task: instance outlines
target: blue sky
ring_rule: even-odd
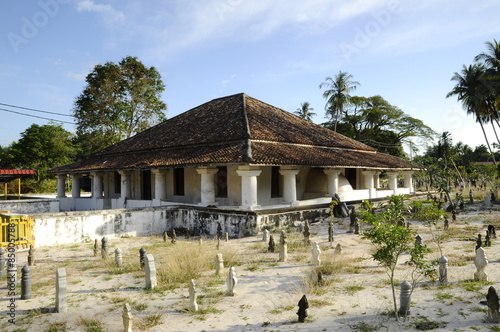
[[[96,65],[109,61],[118,62],[125,56],[137,56],[145,65],[157,67],[166,86],[162,99],[168,104],[167,117],[172,117],[212,99],[241,92],[293,113],[303,102],[308,101],[314,109],[316,123],[325,122],[324,101],[319,85],[328,76],[334,77],[339,71],[349,72],[361,85],[353,94],[364,96],[380,95],[412,116],[420,119],[437,132],[450,131],[455,143],[461,141],[473,147],[484,142],[480,127],[471,116],[467,116],[455,98],[446,99],[446,95],[453,87],[452,74],[471,62],[476,54],[485,51],[485,42],[500,38],[500,3],[496,0],[470,1],[460,0],[418,1],[356,0],[348,1],[326,0],[166,0],[133,1],[129,0],[36,0],[30,1],[1,1],[0,6],[1,35],[0,42],[0,103],[15,105],[70,115],[74,100],[83,90],[86,76]],[[46,120],[0,111],[0,146],[6,146],[19,139],[19,135],[33,123],[48,124]],[[29,112],[34,115],[69,121],[69,117]],[[64,128],[73,132],[75,127],[64,123]]]

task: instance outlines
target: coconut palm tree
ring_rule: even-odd
[[[496,164],[496,161],[487,137],[483,124],[488,117],[489,110],[487,105],[488,93],[484,83],[485,67],[479,63],[467,66],[463,65],[461,73],[455,72],[451,79],[457,83],[452,90],[445,97],[457,96],[457,100],[461,102],[463,107],[467,113],[475,116],[482,129],[484,137],[494,163]]]
[[[294,113],[300,117],[308,121],[312,121],[312,117],[316,115],[316,113],[310,111],[314,110],[314,108],[311,108],[309,102],[304,102],[303,104],[302,102],[300,108],[297,108],[297,109]]]
[[[351,97],[350,93],[355,90],[359,83],[355,81],[352,81],[353,76],[345,72],[340,71],[334,78],[330,77],[326,77],[324,82],[319,85],[320,90],[324,87],[327,89],[323,92],[323,96],[327,101],[325,107],[326,112],[330,117],[331,119],[335,118],[334,131],[336,131],[339,116],[343,111],[345,105],[350,101]]]

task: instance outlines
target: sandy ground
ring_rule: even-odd
[[[500,331],[500,326],[486,322],[486,307],[478,302],[484,300],[490,284],[496,286],[500,279],[499,256],[500,240],[492,240],[492,246],[485,249],[489,262],[486,272],[490,281],[485,283],[471,283],[476,270],[473,262],[475,242],[478,233],[484,234],[488,224],[499,226],[500,208],[485,212],[481,204],[466,207],[468,212],[459,214],[457,223],[450,223],[449,237],[442,245],[444,254],[449,260],[449,284],[443,287],[436,280],[418,284],[412,296],[411,313],[406,320],[397,321],[387,314],[392,308],[392,294],[384,270],[371,259],[372,245],[360,236],[347,232],[348,219],[336,221],[333,247],[339,242],[343,248],[341,255],[336,255],[328,242],[327,223],[312,224],[312,241],[317,241],[322,247],[322,264],[331,260],[343,260],[350,268],[343,269],[325,286],[315,288],[304,285],[312,270],[310,247],[296,248],[291,245],[287,262],[278,262],[278,252],[268,253],[262,235],[220,242],[220,250],[216,250],[216,241],[208,239],[201,244],[204,250],[212,252],[229,251],[239,263],[235,268],[238,280],[235,297],[225,296],[227,267],[222,276],[216,277],[213,270],[208,272],[196,283],[200,312],[196,313],[187,310],[189,304],[187,283],[173,290],[163,287],[161,291],[145,291],[144,272],[139,270],[119,274],[109,273],[114,261],[113,256],[103,262],[102,257],[93,257],[92,242],[55,247],[36,248],[36,265],[31,268],[33,280],[32,299],[20,300],[21,290],[17,288],[15,324],[9,323],[6,308],[9,302],[5,279],[0,286],[0,331],[123,331],[122,314],[123,302],[131,303],[135,331],[392,331],[415,330],[418,323],[433,321],[440,325],[433,331]],[[118,247],[122,249],[125,262],[139,262],[138,249],[146,245],[154,254],[158,269],[173,247],[185,242],[190,246],[200,246],[198,239],[178,237],[178,244],[164,243],[160,236],[109,239],[110,252]],[[55,299],[55,271],[64,266],[67,272],[68,313],[54,313]],[[434,249],[428,259],[437,260],[441,255],[427,228],[412,222],[412,228],[418,231],[426,244]],[[309,301],[308,317],[304,323],[297,323],[297,304],[304,293]],[[400,260],[397,272],[398,283],[408,279],[405,254]],[[17,252],[18,272],[27,260],[27,252]],[[289,242],[302,236],[295,228],[288,234]],[[98,321],[102,329],[86,327],[84,322]],[[397,297],[399,309],[399,287],[397,287]],[[278,243],[279,235],[276,231],[274,236]]]

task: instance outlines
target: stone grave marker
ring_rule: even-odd
[[[310,243],[310,234],[311,236],[310,229],[310,225],[308,220],[305,221],[305,222],[303,234],[304,238],[304,243],[305,245],[309,245]]]
[[[340,243],[338,243],[335,248],[334,253],[335,254],[341,254],[342,252],[342,247]]]
[[[400,293],[400,308],[398,312],[400,316],[406,316],[410,314],[411,292],[411,285],[412,284],[407,281],[403,281],[400,286],[401,286]]]
[[[34,266],[35,264],[35,251],[32,244],[31,243],[29,248],[28,255],[28,266]]]
[[[328,240],[330,243],[331,246],[334,240],[334,233],[333,222],[330,221],[329,223],[328,232]]]
[[[106,259],[108,256],[108,239],[105,237],[104,236],[101,240],[101,251],[102,259]]]
[[[144,269],[146,253],[146,249],[142,247],[141,247],[139,251],[140,257],[140,265],[141,269]]]
[[[124,327],[123,331],[126,332],[133,332],[132,328],[133,326],[133,319],[130,306],[128,303],[125,303],[123,308],[122,315],[123,323]]]
[[[493,225],[488,225],[488,232],[490,236],[490,238],[495,239],[496,239],[496,233],[495,226]]]
[[[488,308],[487,317],[488,322],[495,323],[499,323],[500,321],[500,316],[499,312],[500,306],[499,301],[499,297],[497,293],[495,288],[492,286],[490,286],[486,297],[487,299],[487,304]]]
[[[94,250],[93,248],[94,257],[97,257],[98,253],[98,241],[99,240],[95,239],[94,244]]]
[[[475,250],[477,251],[477,249],[483,246],[482,239],[482,238],[481,234],[478,234],[478,237],[477,237]]]
[[[279,261],[282,262],[286,262],[288,256],[287,251],[287,238],[286,234],[284,230],[281,231],[280,242]]]
[[[235,294],[234,289],[238,282],[238,280],[236,276],[235,268],[233,267],[231,267],[229,271],[228,275],[226,279],[227,291],[227,295],[230,296],[234,296]]]
[[[55,308],[56,312],[61,313],[67,312],[67,298],[66,293],[67,287],[66,272],[65,268],[59,268],[56,272],[56,303]]]
[[[194,279],[191,279],[190,281],[189,290],[190,308],[190,310],[194,312],[198,311],[197,296],[197,292],[195,288],[195,283]]]
[[[309,307],[308,301],[306,295],[302,295],[304,296],[299,300],[298,305],[299,308],[297,313],[298,317],[298,322],[304,322],[306,317],[308,316],[307,311],[307,310]]]
[[[445,284],[448,282],[448,259],[444,256],[443,256],[439,258],[439,282]]]
[[[312,252],[312,261],[313,265],[318,266],[319,266],[321,262],[320,258],[321,250],[318,243],[316,242],[313,243]]]
[[[21,270],[22,275],[21,280],[21,299],[23,300],[27,299],[31,299],[31,275],[29,266],[25,265]]]
[[[222,271],[224,270],[224,266],[222,254],[221,253],[217,253],[219,254],[216,254],[216,276],[219,276]]]
[[[123,264],[123,260],[122,251],[120,248],[116,248],[115,251],[115,263],[116,267],[121,268]]]
[[[270,237],[268,245],[268,252],[274,253],[275,249],[275,243],[273,235],[270,235]]]
[[[489,280],[487,275],[484,271],[488,263],[488,261],[486,257],[484,249],[481,247],[476,250],[476,257],[474,261],[477,270],[474,274],[474,280],[479,281],[485,281]]]
[[[154,258],[152,254],[146,254],[145,261],[145,273],[146,285],[146,289],[153,289],[157,287],[157,283],[156,270]]]

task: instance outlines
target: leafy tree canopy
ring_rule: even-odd
[[[77,124],[77,133],[85,155],[95,152],[144,130],[166,119],[164,112],[167,108],[165,103],[159,99],[165,87],[158,72],[154,67],[147,67],[135,57],[127,56],[118,63],[107,62],[103,65],[96,65],[93,70],[86,78],[86,86],[81,94],[76,99],[73,111]]]
[[[424,140],[430,139],[435,135],[434,131],[420,120],[412,117],[404,113],[401,109],[392,105],[380,96],[365,97],[357,96],[352,96],[350,101],[344,109],[337,128],[337,132],[362,142],[375,148],[379,151],[393,155],[403,157],[404,155],[402,144],[404,139],[413,137]],[[324,125],[331,129],[334,124],[330,122]]]
[[[9,152],[11,156],[11,166],[15,168],[23,168],[34,169],[37,173],[37,181],[45,179],[47,170],[56,167],[72,162],[76,152],[73,142],[73,135],[57,124],[41,125],[33,124],[21,134],[21,138],[10,146]]]

